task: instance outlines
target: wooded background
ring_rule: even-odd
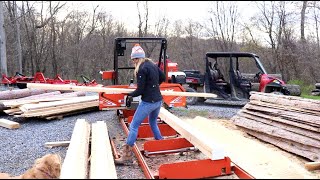
[[[80,75],[84,75],[101,83],[100,70],[113,70],[113,60],[114,38],[119,37],[166,37],[168,41],[168,55],[171,60],[178,63],[180,70],[195,69],[204,72],[205,68],[205,52],[224,51],[242,51],[251,52],[259,55],[264,66],[268,73],[275,74],[281,74],[285,81],[294,80],[301,80],[312,85],[317,82],[320,75],[319,67],[320,55],[319,25],[320,5],[318,1],[252,1],[253,5],[257,10],[257,14],[250,18],[250,22],[243,22],[236,3],[224,1],[213,1],[205,21],[201,22],[190,20],[177,20],[172,22],[168,17],[164,16],[151,23],[149,19],[153,12],[149,9],[148,1],[136,1],[137,15],[136,29],[128,29],[125,24],[119,21],[111,14],[98,7],[93,7],[91,12],[67,9],[66,4],[71,2],[55,1],[0,1],[0,24],[3,23],[4,31],[1,35],[1,44],[6,46],[6,52],[1,47],[1,75],[14,76],[16,71],[28,76],[32,76],[37,72],[43,72],[46,77],[54,78],[58,73],[63,79],[75,79],[80,80]],[[145,47],[146,55],[151,55],[155,50],[151,47]],[[63,12],[68,13],[61,19]]]

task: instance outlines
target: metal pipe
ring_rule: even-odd
[[[199,149],[195,147],[189,147],[185,148],[175,149],[170,150],[156,151],[151,152],[145,151],[144,152],[145,155],[148,156],[158,154],[173,153],[183,152],[192,151],[198,151]]]

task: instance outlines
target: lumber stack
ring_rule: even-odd
[[[44,93],[36,95],[33,95],[22,98],[15,99],[5,100],[0,101],[0,110],[3,110],[16,108],[21,105],[31,103],[35,103],[44,102],[60,100],[64,99],[67,97],[83,96],[86,94],[81,94],[69,93],[61,94],[61,92],[59,91],[54,91],[52,92]]]
[[[272,144],[287,151],[314,161],[319,161],[320,157],[320,101],[301,98],[302,97],[278,95],[268,93],[252,92],[249,102],[233,117],[231,119],[233,123],[242,129],[247,133],[261,140]]]
[[[14,112],[14,116],[17,117],[36,117],[50,119],[59,118],[59,116],[71,115],[70,114],[70,113],[74,113],[80,111],[82,112],[89,109],[94,109],[98,107],[99,105],[99,97],[97,96],[82,96],[80,97],[72,98],[68,98],[63,100],[48,102],[41,102],[37,104],[25,104],[18,107],[19,111]]]
[[[54,119],[61,118],[64,116],[86,111],[98,108],[98,96],[86,96],[86,92],[71,92],[61,93],[61,91],[55,91],[47,92],[43,91],[43,93],[24,97],[23,98],[3,100],[0,101],[0,109],[9,115],[12,115],[16,117],[36,117],[48,119]]]

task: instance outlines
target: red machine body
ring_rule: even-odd
[[[29,77],[21,74],[20,73],[16,73],[16,75],[12,77],[7,77],[7,76],[3,74],[1,83],[5,85],[16,85],[21,89],[26,88],[26,83],[38,83],[57,84],[74,84],[78,86],[95,86],[100,85],[94,80],[88,80],[86,77],[82,76],[82,77],[85,81],[84,83],[80,83],[76,80],[63,80],[59,74],[57,74],[55,78],[51,79],[52,78],[46,78],[42,72],[36,72],[36,73],[33,77]]]
[[[158,117],[157,123],[161,133],[165,138],[161,140],[152,140],[153,134],[148,121],[148,118],[144,119],[143,123],[139,127],[137,134],[137,139],[139,139],[139,144],[135,143],[132,149],[144,174],[147,179],[198,179],[218,177],[228,177],[229,175],[236,176],[241,179],[254,179],[254,177],[238,166],[227,156],[221,159],[212,160],[208,158],[187,160],[178,160],[173,162],[168,159],[168,162],[159,165],[156,171],[150,169],[150,163],[144,158],[157,158],[157,156],[189,152],[197,151],[197,148],[186,138],[179,136],[179,133],[175,129],[164,122],[164,120]],[[121,125],[127,137],[129,133],[129,126],[132,121],[135,110],[119,110],[118,114]],[[111,144],[114,156],[115,159],[119,158],[118,151],[111,139]]]
[[[262,74],[260,77],[260,81],[259,92],[264,92],[268,91],[265,89],[269,86],[275,86],[277,87],[286,85],[285,84],[285,82],[279,79],[274,77],[267,74]]]
[[[161,68],[167,76],[166,77],[165,82],[160,85],[160,91],[169,91],[184,92],[186,91],[182,85],[180,85],[184,83],[173,82],[170,77],[173,77],[178,80],[177,74],[169,74],[172,73],[179,73],[178,71],[177,64],[171,62],[167,59],[162,57],[166,57],[167,40],[164,38],[115,38],[114,59],[114,69],[106,71],[100,71],[103,80],[108,80],[112,81],[112,85],[105,86],[103,87],[110,88],[118,88],[135,89],[137,85],[133,84],[129,87],[129,83],[133,83],[134,74],[130,74],[132,77],[132,82],[125,82],[121,84],[120,80],[119,75],[128,73],[128,69],[129,70],[135,69],[134,68],[132,63],[132,67],[124,66],[129,64],[122,61],[127,61],[131,57],[124,57],[124,60],[120,61],[119,58],[120,56],[124,56],[124,51],[130,49],[126,47],[126,44],[130,44],[133,46],[136,42],[142,45],[146,43],[156,44],[160,44],[160,56],[157,51],[156,55],[159,55],[159,60],[156,64]],[[125,99],[127,95],[124,93],[99,93],[99,110],[116,109],[132,109],[127,107],[126,106]],[[177,96],[171,95],[164,95],[163,98],[164,104],[168,107],[186,107],[186,97]],[[168,66],[163,66],[164,63]],[[122,70],[127,70],[127,71],[123,72]],[[183,76],[184,80],[185,82],[185,76]],[[121,70],[121,73],[118,72]]]
[[[123,93],[106,93],[103,92],[99,93],[99,109],[101,110],[116,109],[124,109],[128,108],[126,106],[125,99],[127,95]],[[166,106],[171,107],[185,107],[186,105],[186,97],[178,96],[163,96],[163,101]],[[162,83],[160,86],[160,90],[163,91],[168,91],[185,92],[185,89],[179,84],[166,83]],[[136,85],[132,86],[126,85],[108,85],[110,86],[105,86],[103,87],[110,88],[122,88],[135,89]]]

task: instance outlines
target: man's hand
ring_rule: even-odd
[[[133,97],[129,95],[126,97],[126,107],[130,107],[131,105],[132,100],[133,102]]]

